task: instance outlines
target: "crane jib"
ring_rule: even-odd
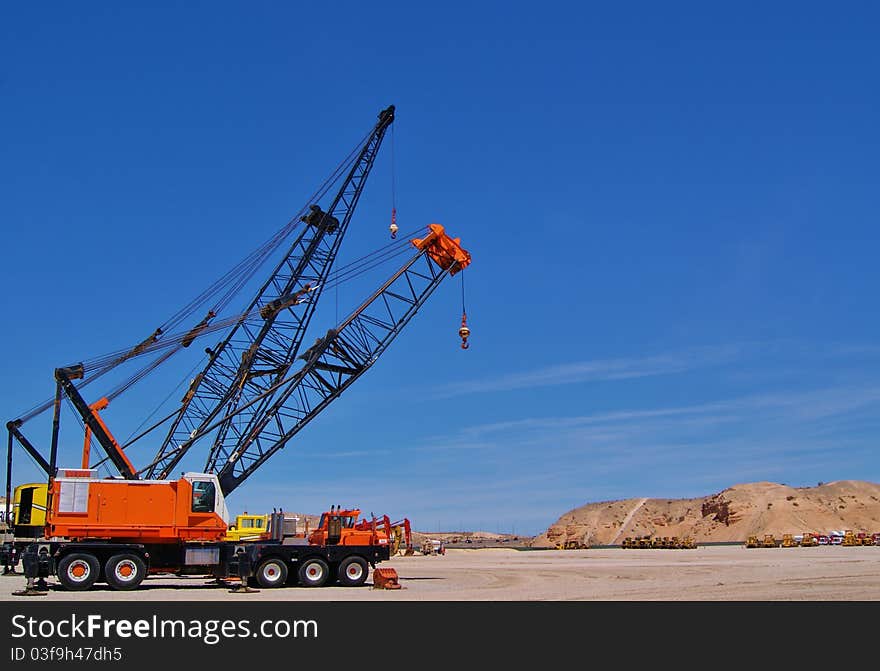
[[[419,251],[350,315],[320,338],[299,357],[305,363],[267,402],[259,420],[250,426],[248,432],[215,443],[205,471],[217,474],[224,495],[229,494],[291,439],[368,369],[372,366],[444,278],[470,264],[470,254],[461,247],[459,239],[450,238],[439,224],[431,224],[424,238],[411,241]]]

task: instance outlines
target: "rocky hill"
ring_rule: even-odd
[[[744,541],[751,535],[773,534],[778,538],[786,533],[799,534],[805,532],[826,533],[838,530],[864,531],[870,533],[880,531],[880,484],[853,480],[844,480],[800,488],[769,482],[739,484],[707,497],[688,499],[629,499],[587,504],[564,514],[531,544],[537,547],[553,547],[568,541],[585,542],[591,545],[618,545],[626,536],[690,536],[698,542]]]

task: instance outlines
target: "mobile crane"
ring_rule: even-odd
[[[346,176],[326,210],[313,202],[270,243],[273,249],[299,226],[298,236],[242,314],[217,319],[231,292],[245,283],[238,276],[226,275],[214,288],[216,301],[194,327],[174,333],[181,320],[178,315],[137,345],[112,357],[55,369],[56,398],[8,424],[7,493],[10,485],[14,439],[48,475],[48,500],[43,538],[28,544],[21,556],[29,586],[54,574],[65,589],[85,590],[101,579],[117,590],[135,589],[149,573],[210,574],[219,579],[254,576],[261,587],[280,587],[294,574],[301,585],[316,587],[334,580],[349,586],[364,584],[370,567],[389,558],[395,530],[388,517],[358,520],[360,510],[332,509],[308,538],[291,532],[282,512],[270,515],[267,533],[250,542],[228,538],[227,497],[376,362],[446,276],[454,275],[470,265],[470,254],[438,224],[430,224],[422,238],[406,236],[402,243],[416,252],[348,316],[299,353],[321,291],[332,278],[330,270],[385,133],[394,118],[394,106],[380,112],[376,125],[335,174]],[[117,391],[116,395],[196,340],[225,327],[226,335],[217,345],[205,348],[208,363],[190,383],[176,411],[124,446],[117,441],[99,414],[109,404],[109,396],[88,405],[78,389],[122,363],[145,355],[157,357]],[[62,398],[68,399],[86,428],[80,468],[58,468],[59,409]],[[124,448],[170,420],[170,427],[153,461],[138,471]],[[20,431],[25,420],[53,407],[52,433],[48,460]],[[194,445],[212,441],[204,469],[171,480],[171,473]],[[107,454],[96,466],[109,461],[120,475],[103,479],[89,463],[92,438]],[[253,275],[255,264],[238,269]],[[327,182],[313,201],[327,194]],[[262,247],[258,256],[267,257],[269,246]]]

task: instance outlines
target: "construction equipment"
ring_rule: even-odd
[[[401,553],[405,556],[412,556],[414,552],[410,522],[407,518],[390,524],[391,532],[389,536],[390,550],[391,557]]]
[[[775,538],[772,534],[765,534],[761,543],[761,547],[766,548],[774,547],[778,547],[778,544]]]
[[[841,545],[850,547],[855,546],[859,544],[856,536],[853,530],[845,530]]]
[[[225,535],[224,539],[228,541],[237,541],[260,540],[266,537],[268,533],[269,515],[250,515],[246,513],[236,516],[234,523],[229,526]]]
[[[818,547],[819,543],[817,536],[812,533],[806,532],[803,535],[800,543],[801,547]]]
[[[691,537],[687,536],[682,539],[681,545],[682,549],[696,549],[698,546],[696,540]]]
[[[387,516],[380,519],[374,517],[369,520],[360,518],[361,511],[355,508],[343,509],[338,506],[332,506],[331,510],[322,514],[317,527],[308,534],[308,543],[317,546],[333,545],[338,546],[361,546],[378,544],[387,544],[391,549],[391,541],[392,527]],[[408,527],[410,522],[406,519],[403,524]]]
[[[747,548],[757,548],[761,546],[757,536],[748,536],[745,546]]]
[[[636,541],[631,537],[625,537],[621,544],[621,548],[628,549],[636,547],[637,545]]]
[[[18,565],[22,549],[35,540],[43,537],[46,518],[48,487],[46,483],[26,483],[15,488],[12,498],[12,505],[8,515],[4,514],[4,526],[0,540],[0,563],[3,567],[4,573],[12,573]]]
[[[427,556],[445,555],[445,544],[442,540],[436,539],[425,538],[422,543],[420,551],[422,555]]]
[[[788,533],[782,535],[781,547],[796,547],[797,545],[792,534]]]
[[[44,468],[48,479],[48,510],[42,539],[30,544],[22,555],[28,582],[55,574],[68,590],[86,589],[103,577],[113,589],[135,589],[149,572],[208,573],[219,579],[253,576],[262,587],[278,587],[297,575],[300,585],[318,587],[336,579],[345,586],[363,585],[370,567],[390,558],[390,518],[359,519],[359,509],[331,507],[311,534],[291,533],[290,521],[280,512],[268,516],[266,528],[251,539],[240,528],[230,529],[226,498],[376,362],[442,281],[470,265],[470,254],[438,224],[429,224],[425,235],[393,243],[413,255],[357,308],[300,354],[305,333],[368,175],[385,132],[394,118],[394,106],[382,111],[373,129],[335,176],[347,175],[326,210],[315,203],[271,241],[273,250],[299,226],[300,233],[243,313],[224,319],[220,310],[229,297],[225,283],[211,299],[222,297],[195,326],[176,335],[164,325],[122,355],[55,369],[56,400],[9,424],[7,484],[9,488],[14,439]],[[110,401],[175,353],[219,328],[228,329],[223,341],[205,349],[209,361],[190,383],[176,411],[125,445],[117,441],[100,415]],[[67,398],[86,427],[81,468],[57,468],[61,398]],[[159,352],[167,349],[117,392],[88,405],[74,382],[84,385],[125,362]],[[30,418],[53,407],[53,428],[48,460],[22,435],[21,426]],[[138,471],[125,453],[127,446],[171,421],[154,461]],[[211,444],[204,469],[172,480],[173,471],[196,444]],[[110,462],[120,477],[102,478],[89,465],[93,437],[107,455],[97,465]],[[400,523],[409,535],[409,521]]]

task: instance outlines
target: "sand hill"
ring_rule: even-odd
[[[698,542],[744,541],[751,535],[774,534],[778,539],[787,532],[796,535],[805,532],[826,533],[838,530],[862,531],[871,533],[880,531],[880,484],[862,481],[844,480],[811,487],[797,488],[770,482],[739,484],[709,496],[690,499],[630,499],[587,504],[564,514],[542,534],[533,539],[533,546],[549,548],[566,541],[586,542],[591,545],[619,544],[626,536],[690,536]]]

